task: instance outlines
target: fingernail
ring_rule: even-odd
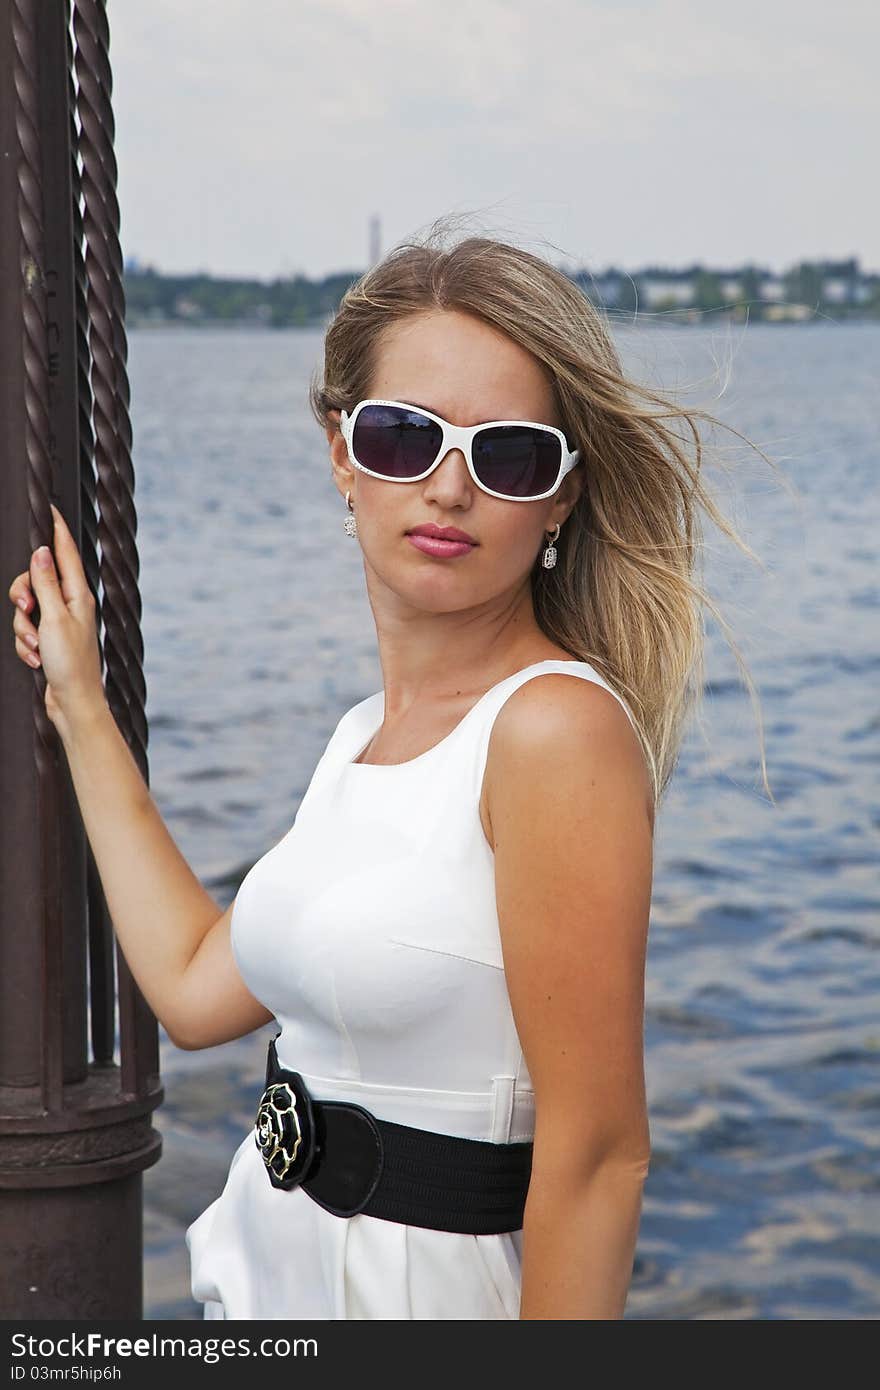
[[[49,567],[51,560],[51,555],[48,546],[40,546],[35,553],[35,560],[38,565],[45,568]]]
[[[39,666],[40,660],[38,656],[34,653],[28,653],[26,656],[27,661],[35,668]]]
[[[35,650],[38,646],[38,638],[33,634],[26,634],[25,639],[24,639],[31,648]]]
[[[23,610],[27,610],[28,603],[26,598],[20,597],[17,601],[19,607]]]

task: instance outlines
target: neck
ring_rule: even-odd
[[[404,604],[367,570],[368,595],[375,622],[385,697],[385,719],[403,715],[413,704],[441,704],[478,695],[509,673],[538,660],[561,655],[558,647],[547,638],[536,622],[529,583],[515,593],[474,608],[447,613],[429,613]]]

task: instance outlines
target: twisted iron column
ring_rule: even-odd
[[[137,1317],[142,1314],[142,1174],[161,1154],[161,1137],[151,1125],[152,1110],[161,1102],[156,1023],[119,954],[120,1067],[114,1065],[113,931],[59,741],[45,713],[45,673],[23,667],[10,642],[0,645],[0,773],[5,781],[1,800],[14,814],[0,818],[0,1245],[0,1318]],[[9,578],[26,567],[32,549],[53,539],[49,500],[59,504],[79,541],[84,565],[95,595],[104,581],[100,610],[108,636],[108,701],[146,779],[146,732],[125,345],[104,7],[88,4],[76,24],[86,51],[72,52],[69,0],[0,0],[0,405],[4,484],[0,499],[0,555]],[[84,166],[86,255],[83,259],[78,143]],[[86,1015],[90,1001],[94,1061],[88,1059]],[[76,92],[71,73],[75,62],[82,90]]]
[[[32,550],[52,535],[50,500],[53,474],[50,437],[47,313],[39,97],[37,78],[37,27],[33,0],[14,0],[12,11],[16,108],[18,208],[21,237],[21,292],[22,360],[24,365],[25,443],[29,533]],[[38,813],[43,871],[43,995],[41,1012],[42,1104],[48,1110],[58,1110],[62,1097],[62,940],[58,808],[58,740],[44,709],[45,677],[41,667],[33,686],[34,757],[37,769]]]
[[[143,650],[132,460],[122,255],[119,240],[120,217],[116,193],[117,169],[113,146],[115,127],[111,103],[112,79],[109,57],[109,32],[104,0],[75,0],[73,18],[82,193],[92,398],[94,405],[94,455],[97,474],[98,538],[101,550],[100,570],[107,702],[144,778],[148,782]],[[158,1073],[158,1042],[154,1018],[132,977],[117,942],[123,1090],[136,1094],[150,1073]]]
[[[74,283],[79,462],[80,552],[86,577],[96,602],[96,627],[100,645],[101,619],[97,500],[94,458],[86,270],[83,255],[83,224],[80,203],[81,180],[78,151],[79,134],[76,119],[77,95],[74,77],[74,51],[69,19],[66,26],[68,97],[70,132]],[[94,1062],[108,1066],[113,1064],[115,1044],[115,1003],[116,991],[114,937],[101,882],[90,846],[86,841],[87,905],[89,966],[90,1035]]]

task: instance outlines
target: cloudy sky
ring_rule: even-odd
[[[123,252],[165,270],[260,275],[361,270],[368,262],[368,219],[381,217],[381,252],[448,212],[472,214],[471,227],[507,235],[570,266],[733,265],[749,259],[778,270],[801,258],[859,256],[865,269],[880,269],[880,201],[875,163],[880,99],[875,71],[880,9],[872,0],[734,0],[655,0],[220,0],[109,0]]]

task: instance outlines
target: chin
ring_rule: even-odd
[[[486,602],[487,597],[463,591],[455,593],[447,587],[446,592],[438,592],[437,585],[430,588],[409,585],[396,591],[401,601],[413,608],[426,613],[447,614],[458,612],[465,612]]]

